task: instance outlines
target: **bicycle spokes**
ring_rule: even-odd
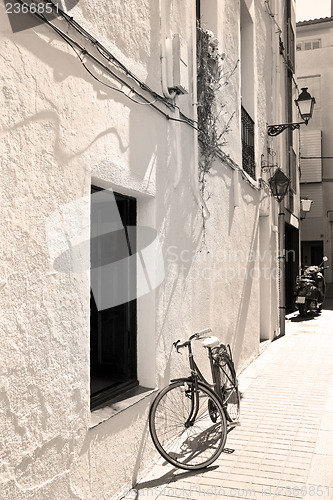
[[[212,463],[222,451],[225,443],[226,435],[226,423],[223,409],[216,396],[204,387],[192,388],[190,393],[185,389],[184,383],[176,382],[160,393],[153,404],[150,416],[150,426],[154,443],[160,453],[172,464],[185,469],[199,469]]]

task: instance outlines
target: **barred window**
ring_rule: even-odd
[[[255,166],[254,138],[254,122],[250,116],[242,106],[241,109],[241,120],[242,128],[241,126],[242,136],[242,164],[243,170],[249,174],[253,179],[256,179]]]

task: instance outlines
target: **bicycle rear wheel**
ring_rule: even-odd
[[[194,470],[206,467],[215,461],[224,449],[227,435],[227,430],[225,414],[221,403],[215,394],[203,384],[198,383],[198,390],[196,394],[193,381],[181,380],[172,383],[161,391],[156,397],[151,406],[149,417],[149,424],[151,436],[155,446],[164,459],[176,467],[187,470]],[[197,403],[197,411],[193,411],[193,405],[195,408]]]
[[[240,395],[238,387],[238,383],[234,367],[231,361],[228,356],[223,356],[218,362],[217,364],[219,371],[220,388],[222,397],[223,404],[226,414],[227,420],[230,422],[237,422],[240,417]]]

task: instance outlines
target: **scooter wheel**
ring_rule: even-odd
[[[307,309],[306,304],[300,304],[298,305],[299,311],[300,316],[306,316]]]

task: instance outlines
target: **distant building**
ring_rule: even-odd
[[[323,255],[328,255],[330,268],[325,273],[327,280],[332,283],[333,277],[332,269],[333,263],[333,102],[332,82],[333,74],[333,17],[329,17],[301,22],[297,24],[296,65],[297,80],[299,87],[307,87],[316,100],[313,116],[307,127],[301,127],[300,140],[301,198],[312,200],[311,210],[307,213],[302,213],[301,229],[302,265],[318,264],[321,262]]]
[[[287,306],[292,302],[292,288],[298,267],[299,229],[298,135],[288,130],[275,137],[267,136],[267,125],[295,122],[295,1],[229,0],[148,0],[78,2],[68,14],[46,15],[48,23],[27,13],[26,22],[36,21],[33,27],[13,33],[4,15],[0,55],[2,153],[0,298],[1,308],[2,457],[0,472],[0,499],[17,500],[24,498],[103,500],[128,490],[156,456],[148,431],[146,418],[156,390],[184,372],[183,359],[172,351],[172,343],[208,326],[232,349],[238,372],[247,366],[269,342],[283,332],[286,276]],[[278,166],[292,179],[284,207],[272,198],[268,185],[269,177]],[[215,87],[203,82],[207,71],[218,71],[214,54],[220,54],[222,76]],[[214,87],[215,101],[206,118],[202,111],[209,104],[207,96]],[[200,33],[211,43],[201,52],[196,48]],[[208,132],[199,142],[198,130]],[[224,141],[215,148],[220,132]]]

